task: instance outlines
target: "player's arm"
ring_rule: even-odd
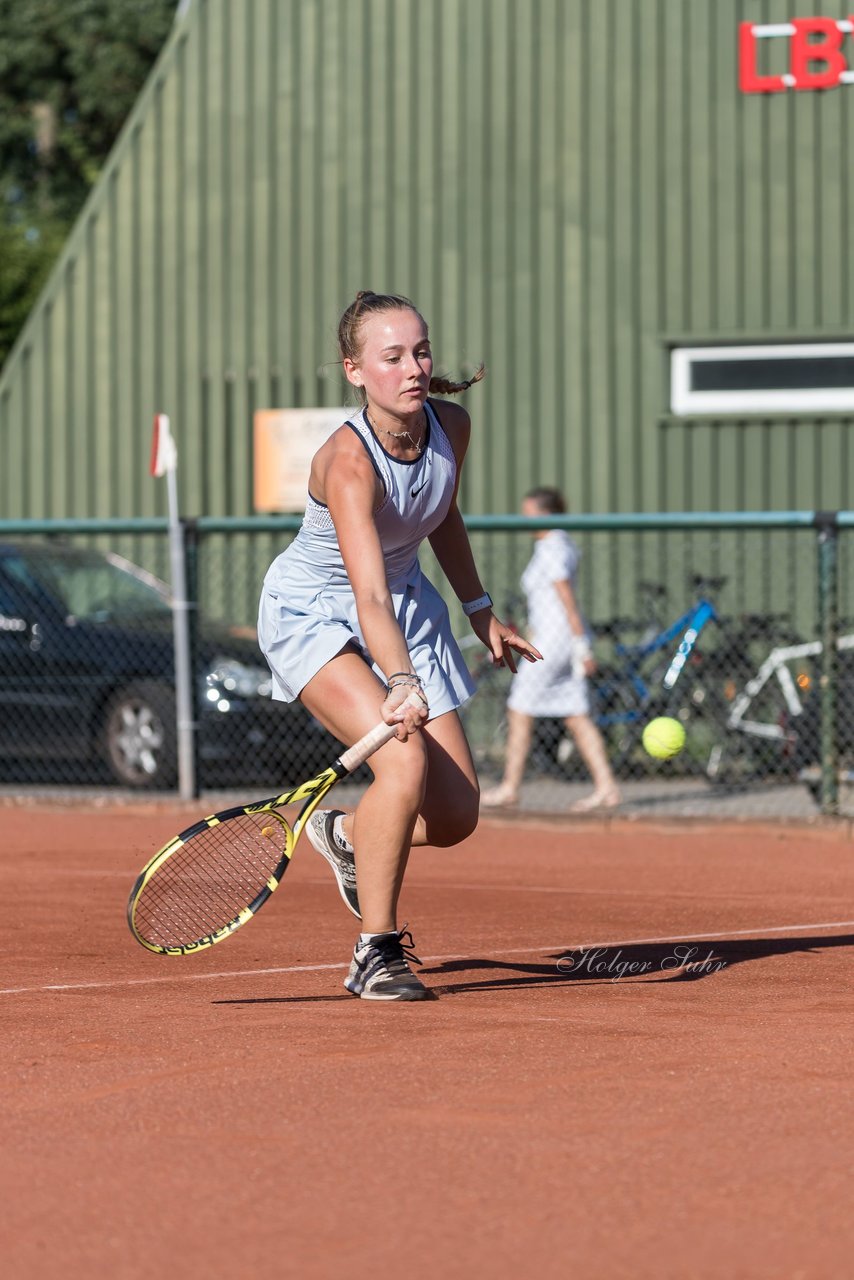
[[[449,509],[444,521],[429,537],[430,544],[445,575],[459,599],[463,602],[476,599],[485,593],[474,559],[465,525],[457,504],[462,468],[470,440],[471,424],[468,413],[460,406],[452,403],[441,402],[441,423],[454,451],[456,463],[455,485]]]
[[[318,482],[335,527],[344,563],[354,595],[361,629],[369,652],[387,678],[396,673],[415,672],[406,643],[395,614],[386,576],[384,559],[373,513],[381,498],[379,482],[367,454],[357,440],[353,445],[345,438],[334,442],[318,468]],[[412,691],[411,687],[400,686],[391,691],[382,712],[388,722]],[[426,706],[422,709],[406,707],[404,723],[409,732],[419,727],[428,713]]]
[[[441,568],[460,602],[476,600],[485,593],[475,562],[468,535],[457,501],[463,464],[470,440],[471,426],[469,415],[461,406],[442,401],[440,415],[441,423],[456,456],[456,481],[448,513],[443,521],[430,536],[429,541]],[[498,619],[490,607],[486,607],[468,616],[476,635],[492,653],[495,665],[508,667],[515,672],[516,666],[514,651],[531,662],[543,656],[509,626]]]

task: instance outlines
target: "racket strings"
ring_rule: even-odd
[[[157,946],[185,946],[201,940],[232,922],[262,892],[280,864],[287,840],[287,826],[279,816],[268,813],[240,814],[195,834],[163,861],[142,889],[136,903],[134,921],[139,935]]]

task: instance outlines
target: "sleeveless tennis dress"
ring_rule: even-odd
[[[551,530],[543,537],[536,540],[534,552],[520,580],[526,596],[530,639],[543,654],[543,661],[535,663],[519,662],[517,674],[513,677],[507,702],[508,708],[533,717],[563,717],[589,714],[589,704],[586,680],[575,652],[575,641],[564,606],[554,586],[555,581],[568,580],[573,587],[581,553],[564,530]]]
[[[463,704],[474,692],[474,685],[451,630],[447,607],[438,592],[423,574],[417,556],[420,543],[441,524],[450,507],[456,476],[456,459],[435,410],[426,402],[426,443],[420,457],[410,462],[389,455],[373,432],[364,409],[344,425],[360,437],[385,492],[374,517],[384,555],[387,579],[395,610],[416,672],[421,677],[432,719]],[[391,673],[382,672],[371,658],[359,625],[356,604],[328,508],[309,494],[303,524],[291,545],[274,560],[265,577],[259,608],[258,640],[272,672],[275,699],[292,702],[321,668],[348,644],[355,644],[382,681]]]

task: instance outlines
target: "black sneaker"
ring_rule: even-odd
[[[357,943],[348,975],[344,982],[345,988],[362,999],[412,1001],[426,999],[431,994],[409,967],[409,962],[422,963],[411,950],[413,943],[411,934],[405,929],[381,935],[361,946]]]
[[[344,811],[332,810],[317,810],[311,816],[306,827],[306,834],[311,844],[327,861],[334,872],[340,894],[347,907],[357,918],[361,919],[357,890],[355,860],[353,854],[342,849],[334,837],[333,824],[335,820]]]

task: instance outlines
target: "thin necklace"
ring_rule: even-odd
[[[372,420],[366,409],[365,412],[368,423],[375,432],[379,432],[388,436],[396,440],[409,440],[409,448],[416,450],[419,455],[423,452],[426,436],[426,419],[423,433],[420,441],[416,441],[412,435],[407,431],[395,432],[383,428],[379,428]]]

